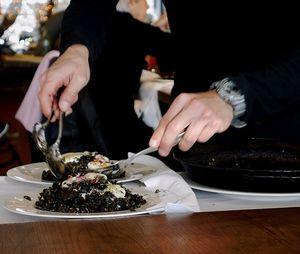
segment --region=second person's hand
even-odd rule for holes
[[[149,146],[158,148],[159,154],[162,156],[167,156],[174,145],[174,141],[181,132],[186,131],[179,144],[179,148],[183,151],[190,149],[195,142],[205,142],[211,138],[216,133],[224,132],[230,125],[233,118],[233,110],[232,106],[222,100],[214,90],[201,93],[183,93],[177,96],[166,113],[162,118],[157,128],[150,139]]]
[[[55,113],[55,119],[51,119],[53,121],[59,117],[59,109],[69,115],[72,111],[71,107],[78,99],[78,94],[88,82],[90,77],[90,71],[88,59],[89,59],[89,53],[87,48],[82,45],[72,45],[57,59],[41,77],[41,84],[39,94],[39,100],[42,113],[48,118],[49,118],[53,109]],[[59,98],[57,102],[57,93],[60,88],[63,90]]]

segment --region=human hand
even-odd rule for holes
[[[167,14],[165,13],[163,14],[162,14],[160,18],[155,22],[152,25],[156,27],[159,27],[162,31],[167,32],[171,31],[170,30]]]
[[[177,96],[166,113],[162,118],[157,128],[154,132],[150,140],[149,145],[152,147],[157,147],[160,155],[163,156],[167,156],[174,145],[176,138],[181,132],[186,131],[179,144],[179,148],[183,151],[189,150],[195,142],[200,142],[202,143],[207,141],[216,133],[221,133],[228,129],[233,118],[233,109],[231,105],[222,100],[214,90],[201,93],[183,93]]]
[[[82,45],[72,45],[50,66],[46,72],[42,74],[40,81],[41,85],[39,93],[39,98],[41,111],[48,119],[50,116],[53,108],[56,117],[51,120],[53,121],[59,117],[59,109],[69,115],[72,111],[71,107],[78,99],[78,94],[88,82],[90,76],[89,61],[88,63],[89,54],[88,49]],[[58,102],[56,96],[59,89],[64,87]]]

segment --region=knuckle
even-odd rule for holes
[[[211,119],[213,115],[211,111],[207,109],[203,112],[203,117],[207,119]]]
[[[175,134],[177,135],[181,130],[178,124],[173,122],[171,122],[170,124],[169,122],[168,129],[171,134]]]
[[[189,100],[191,95],[188,93],[182,93],[178,95],[175,99],[177,102],[182,103],[187,102],[185,101]]]

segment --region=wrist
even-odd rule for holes
[[[75,45],[71,45],[67,50],[67,51],[75,53],[80,55],[88,59],[89,57],[89,51],[87,47],[85,45],[81,44],[73,44]]]
[[[241,128],[245,126],[246,126],[246,122],[242,121],[241,119],[244,115],[246,111],[245,95],[244,97],[244,95],[236,85],[234,82],[227,78],[226,78],[219,81],[215,82],[211,85],[211,89],[215,89],[220,98],[233,107],[233,119],[231,123],[231,125],[237,128]]]

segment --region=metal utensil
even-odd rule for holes
[[[86,172],[95,172],[107,175],[108,176],[112,179],[116,178],[123,173],[127,166],[137,157],[141,155],[147,154],[153,152],[157,150],[157,148],[149,147],[133,155],[126,159],[116,161],[112,161],[112,162],[113,163],[108,166],[102,168],[94,169],[86,169]]]
[[[121,160],[117,161],[111,165],[107,167],[107,170],[110,170],[110,174],[114,175],[115,174],[119,174],[119,172],[125,170],[128,165],[136,158],[142,155],[145,155],[158,150],[158,148],[149,147],[139,152],[132,155],[126,159]],[[185,133],[186,132],[181,132],[177,137],[174,143],[174,145],[177,145],[180,141]]]
[[[63,122],[65,114],[64,112],[60,111],[59,124],[58,135],[56,140],[51,146],[46,149],[45,153],[45,157],[46,163],[47,163],[52,174],[58,179],[62,179],[65,171],[65,165],[62,159],[63,159],[59,148],[63,130]]]
[[[36,123],[34,126],[32,136],[35,143],[38,149],[45,155],[47,148],[48,150],[48,145],[46,140],[45,131],[46,127],[49,125],[50,121],[54,115],[54,111],[52,111],[50,118],[49,118],[43,123]]]
[[[114,165],[119,165],[119,167],[124,169],[136,158],[142,155],[145,155],[149,153],[154,152],[158,150],[158,148],[149,147],[139,152],[132,155],[128,158],[124,160],[120,160],[115,163]],[[174,145],[177,145],[180,141],[182,137],[185,133],[186,132],[181,132],[177,137],[174,143]]]
[[[115,166],[116,168],[117,164],[119,168],[124,169],[136,158],[142,155],[145,155],[158,150],[158,148],[149,147],[139,152],[132,155],[126,159],[120,160],[114,163],[113,166]]]

